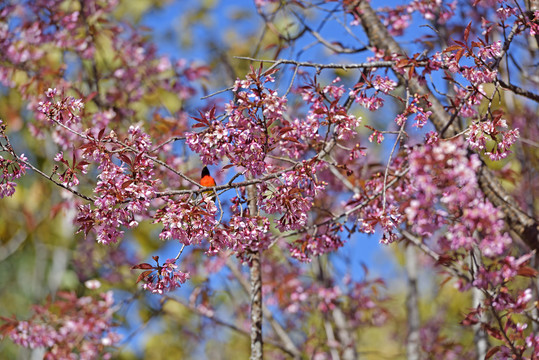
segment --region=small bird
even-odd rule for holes
[[[205,187],[211,187],[216,186],[216,183],[214,179],[210,174],[209,170],[205,165],[201,173],[201,177],[200,184]],[[203,193],[209,194],[214,192],[213,191],[207,191]],[[215,197],[214,195],[213,200]]]

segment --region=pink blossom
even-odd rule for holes
[[[143,281],[142,288],[152,293],[163,294],[174,290],[187,281],[190,275],[179,270],[176,264],[177,259],[167,259],[163,265],[160,265],[158,261],[159,257],[157,256],[152,257],[156,263],[155,267],[146,263],[139,264],[132,267],[132,269],[141,269],[145,270],[139,277],[138,281]]]
[[[40,348],[46,348],[45,359],[65,359],[78,358],[82,359],[105,358],[110,358],[110,354],[106,354],[104,346],[115,346],[119,341],[121,337],[112,331],[113,327],[112,318],[113,312],[112,307],[113,303],[112,292],[101,294],[97,297],[78,297],[72,293],[58,293],[58,299],[53,303],[35,307],[35,314],[27,321],[21,321],[11,320],[14,326],[8,335],[14,343],[31,349]]]

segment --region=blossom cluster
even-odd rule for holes
[[[247,216],[234,215],[230,220],[227,229],[228,234],[232,242],[234,251],[240,257],[248,260],[248,253],[262,251],[268,248],[271,242],[270,231],[269,233],[270,223],[268,218],[260,216]]]
[[[438,140],[434,139],[427,144],[412,149],[409,154],[409,177],[414,196],[410,200],[404,210],[411,228],[415,232],[431,239],[438,230],[444,229],[437,237],[437,245],[444,253],[446,263],[454,264],[458,263],[465,268],[468,254],[478,250],[481,259],[475,259],[475,269],[470,269],[471,281],[460,279],[457,283],[459,290],[466,290],[473,286],[485,294],[484,302],[468,314],[463,324],[481,323],[497,339],[524,339],[527,335],[523,332],[525,325],[513,321],[515,314],[521,314],[533,308],[531,290],[516,286],[509,290],[509,284],[513,282],[517,276],[536,277],[538,272],[527,265],[534,253],[523,255],[517,258],[508,254],[512,240],[506,232],[503,213],[487,200],[481,197],[476,174],[481,164],[476,154],[469,155],[463,140]],[[481,318],[482,314],[489,313],[493,308],[503,319],[503,327],[493,328],[488,322]],[[506,344],[500,347],[499,355],[511,352],[510,348],[522,347],[511,340],[507,340]],[[528,337],[530,343],[534,346],[532,337]]]
[[[58,173],[59,181],[66,186],[71,187],[77,186],[80,182],[77,176],[77,170],[79,170],[81,174],[87,174],[88,170],[87,169],[89,163],[83,160],[77,163],[76,153],[73,151],[73,156],[71,164],[66,160],[62,151],[55,156],[54,160],[63,164],[67,167],[62,173]]]
[[[414,12],[418,12],[424,19],[435,22],[440,25],[444,24],[452,18],[455,14],[457,3],[456,1],[445,3],[441,1],[413,0],[409,4],[385,9],[386,10],[383,17],[384,24],[388,29],[391,35],[398,36],[403,35],[405,30],[409,27],[412,22],[412,17]]]
[[[81,99],[77,99],[71,96],[60,96],[60,100],[55,101],[55,97],[59,96],[57,88],[49,88],[45,94],[48,100],[40,101],[38,105],[37,110],[46,116],[49,121],[53,121],[66,126],[78,123],[82,120],[79,115],[84,108],[84,104]]]
[[[368,109],[371,111],[375,111],[384,106],[384,98],[379,95],[390,94],[396,87],[398,84],[387,76],[382,77],[382,76],[373,72],[367,76],[362,78],[362,81],[358,82],[349,92],[348,95],[352,97],[355,102]],[[384,58],[384,53],[379,53],[376,48],[371,49],[375,54],[375,58],[371,58],[370,61],[379,60],[379,57]],[[367,90],[374,89],[374,93],[369,95]],[[396,60],[396,56],[390,56],[391,60]]]
[[[482,121],[474,122],[470,125],[467,131],[467,140],[471,149],[486,150],[485,153],[490,159],[494,161],[506,158],[511,153],[510,148],[516,141],[520,137],[519,128],[508,129],[508,125],[505,119],[502,118],[503,112],[500,110],[494,112],[492,119],[487,118]],[[492,142],[492,150],[487,150],[487,146],[488,142]]]
[[[482,240],[478,245],[485,256],[497,256],[504,252],[511,243],[509,236],[503,232],[503,214],[489,202],[481,198],[476,175],[478,169],[481,164],[477,155],[468,156],[467,151],[461,140],[445,141],[440,141],[413,149],[409,155],[409,176],[415,195],[405,210],[406,218],[416,233],[427,236],[431,235],[442,226],[450,225],[442,241],[454,250],[463,248],[469,251],[476,242],[473,232],[480,231]],[[459,219],[452,224],[447,221],[453,218]]]
[[[20,161],[7,159],[0,155],[0,198],[9,197],[13,195],[15,191],[16,183],[12,180],[18,179],[26,173],[27,167],[24,162],[28,160],[24,154],[22,154],[18,156]],[[0,151],[6,151],[10,152],[10,145],[2,141],[5,137],[5,126],[2,120],[0,120]]]
[[[368,234],[373,234],[378,230],[382,231],[381,243],[390,243],[399,239],[397,231],[399,227],[406,219],[402,211],[399,201],[403,198],[407,198],[414,192],[408,183],[408,178],[402,175],[405,173],[404,161],[401,159],[396,159],[390,166],[392,175],[385,180],[383,175],[379,173],[371,178],[365,183],[361,192],[354,195],[354,197],[346,203],[346,209],[352,219],[354,219],[358,227],[358,231]],[[388,183],[397,179],[401,179],[394,185],[389,188]]]
[[[120,337],[113,331],[113,301],[112,292],[103,293],[98,297],[83,296],[79,297],[73,293],[62,292],[57,294],[57,298],[54,302],[50,301],[47,305],[35,306],[35,314],[28,320],[22,321],[6,318],[1,319],[5,322],[0,329],[2,335],[8,337],[15,343],[21,346],[33,349],[38,348],[46,348],[44,359],[50,360],[59,359],[82,359],[89,360],[98,358],[110,359],[112,354],[106,349],[119,343]]]
[[[210,236],[218,225],[217,219],[215,217],[217,210],[215,203],[208,197],[204,196],[202,203],[198,204],[187,196],[185,196],[176,201],[170,199],[165,206],[158,210],[154,216],[154,222],[163,224],[163,228],[159,236],[161,240],[177,240],[186,245],[199,244]]]
[[[36,115],[37,120],[41,122],[43,127],[49,127],[54,124],[53,139],[63,150],[71,149],[75,145],[79,143],[80,139],[79,134],[83,128],[81,115],[84,109],[84,102],[80,99],[71,96],[67,96],[60,94],[57,88],[49,88],[45,93],[46,98],[38,103],[35,109],[37,110]],[[36,135],[40,135],[40,131],[36,125],[33,129]]]
[[[342,235],[339,233],[340,227],[336,229],[332,229],[328,226],[321,229],[319,228],[317,232],[314,235],[308,234],[303,235],[300,239],[294,241],[289,246],[290,255],[294,258],[302,262],[310,262],[314,257],[333,252],[343,246]]]
[[[431,105],[425,97],[421,97],[416,94],[408,106],[403,113],[397,115],[395,119],[396,124],[401,127],[405,124],[407,117],[412,114],[415,114],[415,122],[413,126],[421,128],[427,124],[429,117],[432,113],[431,111],[425,111],[421,105],[421,101],[425,101],[426,106],[430,107]]]
[[[274,146],[276,138],[266,130],[279,121],[286,109],[286,98],[278,96],[277,91],[267,88],[264,84],[275,81],[269,73],[262,77],[261,70],[252,70],[245,80],[237,80],[234,87],[236,99],[226,105],[226,112],[228,116],[228,120],[224,126],[216,122],[214,109],[200,118],[194,118],[203,126],[208,128],[198,134],[188,133],[186,141],[191,149],[201,155],[204,163],[211,164],[226,156],[235,165],[245,168],[248,174],[255,176],[263,173],[266,169],[265,158]]]
[[[312,104],[311,111],[314,116],[318,118],[321,125],[329,124],[334,126],[334,132],[339,140],[348,140],[357,133],[357,129],[361,122],[361,117],[357,117],[350,113],[346,107],[339,103],[342,97],[346,93],[343,85],[338,86],[334,85],[341,81],[340,77],[336,77],[331,84],[324,87],[322,91],[315,94],[311,92],[304,93],[303,98]],[[387,79],[380,79],[376,86],[383,92],[389,91],[394,83]],[[329,106],[322,100],[325,98],[329,100]]]
[[[469,95],[467,94],[467,90],[454,86],[455,95],[455,106],[461,107],[458,113],[460,117],[468,117],[470,118],[475,116],[478,114],[477,107],[481,102],[485,95],[484,89],[483,85],[478,85],[477,90]]]
[[[294,159],[299,159],[312,145],[324,143],[320,131],[326,129],[332,129],[336,135],[338,140],[346,141],[351,139],[357,135],[357,131],[362,119],[349,113],[347,109],[341,104],[343,96],[346,92],[343,85],[336,85],[342,80],[337,77],[332,83],[323,87],[315,83],[305,86],[300,89],[302,98],[309,107],[307,114],[301,119],[297,118],[290,122],[285,119],[282,120],[282,126],[279,130],[280,137],[277,150]]]
[[[117,1],[83,1],[71,6],[52,0],[35,0],[25,6],[8,4],[0,9],[0,46],[3,50],[0,83],[17,88],[38,121],[29,125],[35,135],[51,134],[61,150],[55,158],[57,164],[50,179],[64,187],[77,188],[83,180],[94,178],[93,196],[80,195],[91,203],[80,205],[76,220],[82,231],[106,245],[122,239],[125,230],[149,219],[161,227],[160,240],[176,240],[183,245],[179,255],[162,263],[154,256],[155,266],[144,262],[132,268],[143,270],[138,280],[146,291],[159,294],[175,290],[187,281],[190,272],[180,270],[179,259],[185,245],[203,248],[207,255],[223,255],[227,249],[244,261],[276,244],[288,249],[293,259],[285,272],[271,256],[280,251],[265,251],[262,260],[265,274],[273,275],[263,284],[272,302],[302,320],[317,310],[325,315],[342,310],[349,325],[382,324],[388,317],[378,293],[383,281],[355,281],[305,276],[295,265],[342,248],[345,234],[357,231],[369,234],[381,231],[383,244],[401,239],[399,232],[402,226],[432,242],[444,263],[469,271],[456,284],[462,291],[474,287],[484,295],[484,301],[468,314],[464,324],[482,324],[492,336],[505,342],[495,355],[510,357],[525,345],[536,350],[539,340],[521,319],[534,308],[532,291],[514,280],[518,277],[537,278],[537,272],[528,265],[532,255],[516,255],[501,211],[483,197],[476,174],[482,165],[474,150],[481,150],[493,160],[504,159],[519,136],[519,129],[509,129],[510,117],[488,107],[488,115],[478,116],[481,102],[489,99],[489,84],[497,82],[499,61],[508,48],[488,34],[495,24],[483,18],[484,39],[474,39],[469,46],[470,25],[461,40],[428,58],[429,51],[407,58],[402,54],[388,54],[384,48],[372,48],[374,59],[392,61],[394,66],[364,69],[359,80],[348,90],[338,76],[327,85],[318,84],[320,70],[290,101],[274,86],[276,67],[264,72],[262,65],[234,83],[232,100],[225,104],[223,114],[218,114],[219,105],[210,105],[199,113],[191,129],[184,103],[195,94],[188,82],[209,74],[207,66],[188,66],[184,60],[174,62],[162,55],[134,27],[110,21]],[[408,106],[393,119],[403,131],[410,116],[418,129],[428,125],[434,93],[427,91],[402,99],[397,93],[409,84],[402,80],[400,90],[388,71],[393,70],[423,86],[429,73],[440,70],[455,87],[443,101],[456,117],[468,118],[467,143],[461,138],[446,140],[444,134],[430,133],[425,143],[408,148],[406,134],[399,131],[400,152],[393,152],[386,166],[361,148],[363,119],[349,109],[355,104],[375,112],[394,99]],[[18,345],[47,347],[51,358],[99,358],[104,346],[113,345],[118,339],[108,331],[110,324],[99,323],[96,307],[107,322],[110,318],[110,301],[95,305],[91,298],[62,295],[70,305],[54,303],[69,319],[64,324],[53,310],[39,309],[47,321],[9,322],[5,328]],[[239,187],[230,208],[198,190],[188,190],[182,180],[192,180],[177,168],[188,163],[174,152],[174,141],[182,140],[206,164],[225,163],[227,168],[235,168],[256,191],[248,195],[245,186]],[[403,35],[417,13],[441,28],[454,16],[457,2],[414,0],[407,5],[377,10],[391,35]],[[0,159],[0,197],[13,195],[16,179],[26,172],[26,156],[17,156],[2,142],[2,146],[15,160]],[[515,17],[535,35],[539,12],[520,17],[517,9],[490,0],[478,2],[502,22]],[[67,67],[48,60],[59,53],[84,64],[80,78],[71,77]],[[301,1],[261,8],[274,0],[254,0],[259,12],[302,5]],[[389,116],[388,129],[372,129],[369,140],[381,143],[393,124]],[[298,63],[290,88],[295,90],[296,73],[302,80],[311,74]],[[482,315],[490,310],[503,326],[493,327]],[[356,3],[342,2],[346,13],[352,14],[357,25]],[[422,334],[438,334],[440,330],[427,323]],[[146,128],[131,124],[142,119],[152,119]],[[354,192],[352,200],[342,199],[343,188]],[[435,354],[435,336],[424,351]],[[214,315],[206,300],[199,310]],[[50,86],[44,99],[34,93]],[[338,347],[337,340],[331,340],[326,347]],[[161,105],[174,114],[167,117]],[[107,36],[99,39],[96,29]]]
[[[295,230],[305,226],[307,219],[307,215],[313,204],[313,200],[317,193],[324,189],[324,184],[316,180],[316,172],[323,168],[324,164],[320,162],[310,163],[304,163],[304,166],[298,167],[294,170],[287,173],[283,174],[282,178],[277,181],[261,183],[258,187],[258,193],[261,195],[259,205],[261,210],[269,214],[283,214],[281,218],[277,221],[277,228],[281,231]]]
[[[133,266],[132,269],[140,269],[145,270],[138,276],[137,283],[141,281],[143,282],[142,288],[152,293],[161,294],[172,291],[181,286],[181,284],[185,283],[189,277],[189,274],[178,270],[178,266],[176,265],[177,259],[167,259],[164,264],[160,265],[158,256],[152,256],[156,263],[155,267],[147,263],[143,263]]]
[[[129,135],[123,142],[118,140],[113,133],[98,140],[88,136],[88,142],[84,148],[83,156],[96,162],[100,171],[95,189],[96,197],[92,208],[89,204],[79,206],[77,221],[80,225],[80,230],[87,234],[91,229],[97,233],[97,241],[106,244],[117,242],[123,234],[122,227],[135,227],[139,224],[136,215],[145,215],[151,200],[155,196],[156,187],[159,182],[154,175],[154,164],[147,154],[151,144],[148,136],[137,126],[131,126],[128,131]],[[107,150],[105,143],[114,143],[113,148]]]
[[[229,144],[229,132],[226,126],[216,119],[215,107],[209,111],[202,113],[200,117],[196,117],[193,119],[199,123],[193,127],[206,127],[202,133],[190,132],[186,134],[186,142],[191,149],[199,154],[204,164],[214,164],[227,155]]]

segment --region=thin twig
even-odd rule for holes
[[[407,119],[404,119],[402,123],[397,137],[394,143],[388,159],[384,175],[382,198],[382,212],[385,213],[386,205],[386,185],[392,158],[396,149],[397,145],[401,139],[404,131],[405,126],[407,122]],[[409,105],[409,101],[410,95],[408,86],[406,86],[406,94],[405,113],[407,110]]]
[[[184,244],[182,244],[182,246],[178,254],[176,255],[175,260],[178,260],[182,253],[186,245]]]

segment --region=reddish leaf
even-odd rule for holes
[[[477,311],[473,311],[466,315],[466,318],[461,321],[461,324],[467,326],[474,325],[478,323],[479,321],[476,316]]]
[[[499,351],[501,347],[500,346],[497,346],[493,347],[487,352],[485,356],[485,360],[488,360],[490,358]]]
[[[288,127],[284,127],[279,130],[279,133],[282,134],[293,130],[293,127],[287,126]]]
[[[497,119],[498,119],[505,115],[505,111],[502,109],[497,109],[492,112],[494,118]]]
[[[282,139],[282,140],[286,140],[290,142],[299,143],[300,143],[297,138],[291,137],[285,137],[283,138]]]
[[[10,319],[7,320],[11,321],[0,326],[0,335],[6,336],[6,335],[17,327],[18,323],[15,319],[12,320]]]
[[[140,263],[142,264],[138,264],[131,267],[131,269],[153,269],[155,268],[151,265],[147,263]]]
[[[415,64],[413,64],[409,69],[409,80],[411,79],[414,73],[415,69]]]
[[[462,48],[461,46],[457,45],[453,45],[448,47],[442,52],[450,52],[458,50]]]
[[[447,284],[451,279],[452,281],[452,277],[451,276],[447,276],[440,284],[440,288],[444,287],[446,283]]]
[[[301,193],[301,189],[297,188],[294,188],[290,190],[289,193],[291,195]]]
[[[471,48],[477,47],[477,48],[485,46],[481,44],[481,42],[476,41],[472,41],[471,46],[473,47]]]
[[[95,91],[87,95],[84,101],[86,103],[92,100],[97,94],[97,92]]]
[[[410,62],[410,60],[406,59],[399,59],[396,63],[396,67],[403,67],[407,66]]]
[[[267,76],[272,75],[280,70],[278,68],[274,68],[272,69],[271,70],[266,72],[264,75]]]
[[[502,340],[503,337],[500,331],[500,330],[497,329],[492,327],[485,324],[484,325],[485,329],[489,335],[499,340]]]
[[[141,273],[138,277],[136,281],[137,284],[142,280],[146,279],[152,272],[153,271],[145,271]]]
[[[462,49],[458,50],[455,56],[455,58],[457,62],[458,63],[464,54],[465,49]]]
[[[519,268],[517,274],[521,276],[533,278],[535,278],[539,273],[536,269],[533,268],[528,266],[524,266],[524,267]]]
[[[440,256],[436,262],[436,265],[449,265],[454,261],[452,257],[448,255],[440,255]]]
[[[466,43],[468,40],[469,35],[471,27],[472,21],[470,21],[465,30],[464,35],[464,39]]]
[[[128,180],[124,182],[121,187],[123,188],[121,189],[125,189],[133,183],[134,183],[134,180]]]

